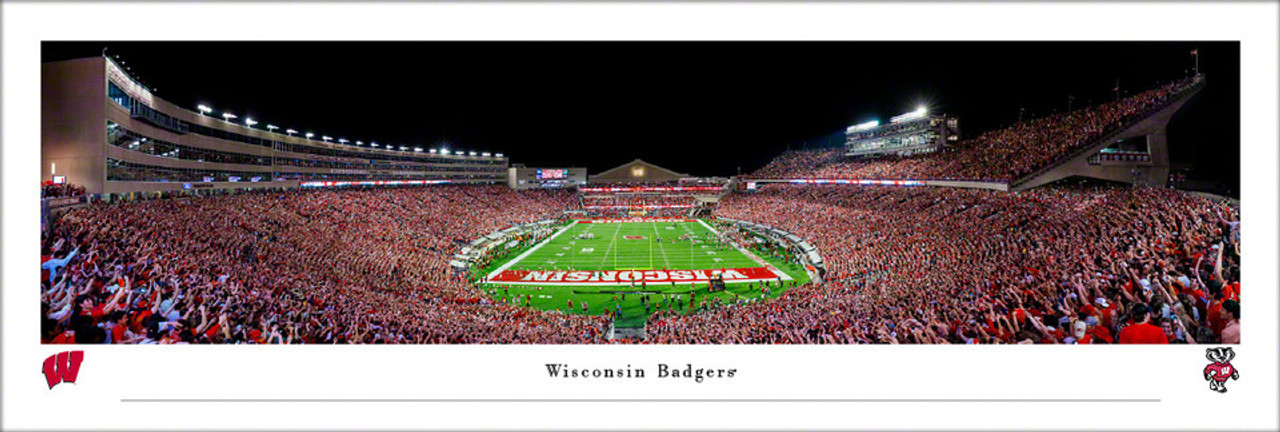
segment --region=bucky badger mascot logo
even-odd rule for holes
[[[1205,380],[1209,381],[1210,389],[1224,394],[1227,390],[1225,384],[1228,379],[1238,380],[1239,376],[1238,371],[1231,365],[1230,361],[1234,358],[1235,354],[1232,348],[1206,348],[1206,356],[1212,363],[1206,366],[1203,371]]]

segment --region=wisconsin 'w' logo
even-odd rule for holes
[[[49,356],[43,363],[43,372],[50,390],[56,385],[63,382],[74,383],[77,377],[79,369],[84,357],[83,351],[68,351]]]

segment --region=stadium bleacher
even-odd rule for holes
[[[1239,295],[1239,246],[1237,210],[1191,195],[1166,189],[1056,186],[1018,194],[962,189],[779,185],[753,195],[733,195],[720,206],[719,215],[777,226],[800,235],[822,250],[829,270],[824,282],[788,291],[781,299],[688,316],[668,314],[652,318],[650,339],[662,343],[1238,343]],[[1149,322],[1167,328],[1167,341],[1127,341],[1124,328],[1144,319],[1131,314],[1140,303],[1155,311]]]
[[[626,184],[594,184],[589,187],[579,188],[579,196],[582,207],[590,217],[620,217],[641,215],[667,217],[686,216],[698,206],[697,197],[719,197],[728,191],[722,186],[696,185],[684,186],[674,182],[661,184],[648,184],[644,185]]]
[[[874,160],[851,160],[843,156],[844,149],[840,147],[788,151],[747,177],[757,179],[925,179],[997,181],[1009,182],[1052,164],[1107,133],[1151,113],[1199,82],[1198,76],[1175,82],[1112,102],[1026,121],[1009,127],[984,133],[975,138],[959,142],[937,153],[907,157],[890,157]]]

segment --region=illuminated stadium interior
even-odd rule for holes
[[[564,100],[510,96],[516,112],[480,121],[476,112],[501,113],[505,98],[480,89],[483,78],[448,85],[398,79],[392,63],[385,78],[405,88],[344,99],[341,85],[330,86],[332,105],[348,110],[346,120],[310,103],[263,102],[277,116],[250,114],[252,94],[202,93],[201,80],[158,73],[169,70],[146,44],[113,43],[104,55],[81,55],[92,43],[48,43],[42,71],[42,255],[41,314],[43,343],[116,344],[464,343],[951,344],[1239,343],[1240,211],[1235,167],[1194,167],[1208,138],[1184,132],[1203,123],[1238,85],[1230,70],[1185,70],[1190,58],[1124,89],[1096,91],[1096,99],[1063,97],[1062,106],[1024,115],[1005,95],[970,103],[945,93],[959,78],[943,72],[898,85],[891,71],[874,79],[895,85],[936,88],[941,95],[867,100],[814,92],[812,105],[783,103],[794,95],[734,99],[708,87],[709,99],[678,77],[655,79],[677,87],[650,100],[604,81],[548,81],[521,84],[559,88]],[[679,45],[707,56],[767,49],[749,44]],[[1133,48],[1131,62],[1192,49],[1174,42]],[[1099,76],[1066,77],[1052,90],[1075,91]],[[162,93],[135,75],[155,73],[178,90]],[[803,144],[758,142],[790,127]],[[592,44],[530,45],[525,48],[590,52]],[[745,120],[741,110],[764,110],[779,122]],[[714,110],[738,116],[736,128],[722,127]],[[701,111],[710,126],[694,126],[684,110]],[[1239,56],[1220,44],[1197,52]],[[456,96],[487,101],[481,112]],[[279,79],[264,86],[307,86]],[[861,45],[819,45],[823,49],[854,49]],[[1134,330],[1155,325],[1160,335]]]

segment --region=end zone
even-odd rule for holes
[[[596,286],[619,285],[628,285],[632,283],[660,284],[669,283],[708,283],[715,275],[723,275],[725,283],[735,283],[784,280],[791,280],[789,276],[777,270],[762,267],[715,270],[643,270],[569,271],[504,270],[489,278],[486,282],[514,285],[567,286],[592,285]]]

